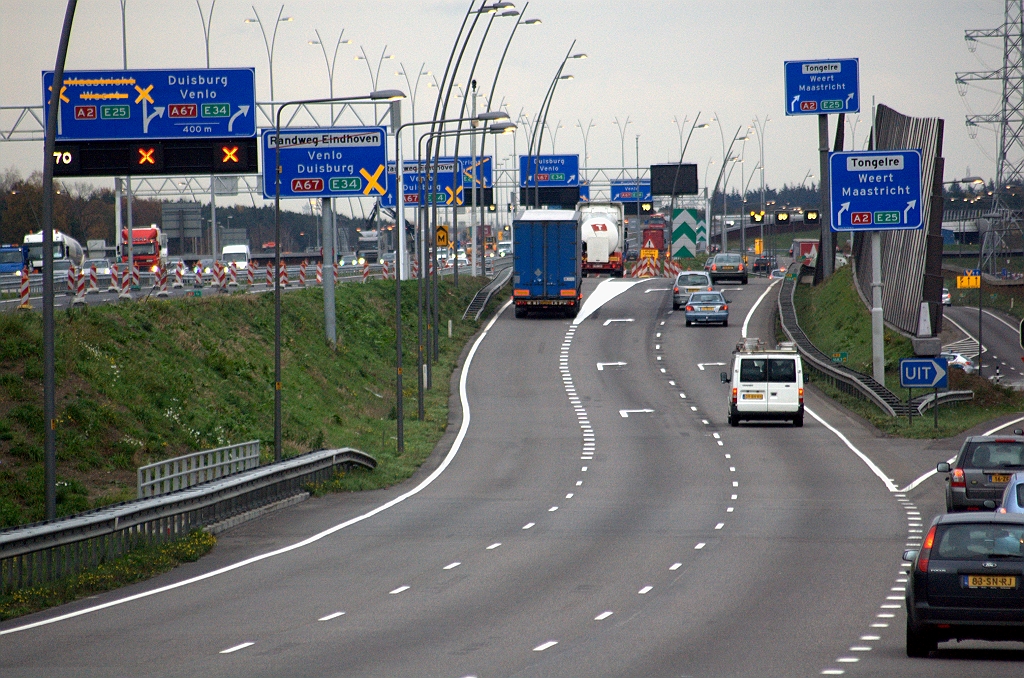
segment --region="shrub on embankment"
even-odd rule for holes
[[[105,305],[58,312],[55,319],[57,406],[58,515],[65,515],[135,496],[136,467],[156,460],[252,439],[261,439],[264,464],[273,458],[274,311],[272,294],[220,296]],[[335,296],[339,345],[334,351],[324,341],[323,292],[318,288],[282,294],[283,446],[284,456],[330,447],[355,446],[379,459],[374,473],[353,472],[339,483],[342,489],[382,487],[407,477],[426,459],[447,425],[450,375],[461,349],[480,323],[461,320],[462,312],[485,280],[463,276],[457,289],[447,279],[440,284],[441,352],[425,402],[426,421],[416,419],[416,282],[403,283],[403,331],[406,452],[396,454],[394,377],[395,373],[394,282],[339,285]],[[43,519],[43,437],[41,316],[35,312],[0,314],[0,528]],[[447,339],[447,319],[453,319],[453,338]]]

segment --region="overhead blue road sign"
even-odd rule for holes
[[[588,184],[581,183],[579,187],[579,202],[590,202],[590,185]]]
[[[439,157],[436,185],[436,200],[439,205],[454,202],[453,193],[457,193],[457,205],[469,204],[471,200],[469,189],[472,179],[471,169],[473,162],[472,156],[461,156],[459,160],[459,172],[454,177],[462,191],[453,191],[453,157]],[[429,202],[425,197],[421,201],[421,195],[428,191],[430,187],[419,185],[421,168],[426,168],[428,163],[424,160],[418,168],[416,161],[405,161],[403,167],[403,182],[405,186],[405,205],[418,205]],[[490,189],[493,185],[493,156],[477,157],[477,182]],[[387,167],[389,178],[386,195],[382,199],[382,207],[395,207],[396,173],[396,163],[390,160]]]
[[[948,369],[947,358],[938,358],[924,358],[904,359],[900,360],[900,376],[901,386],[905,388],[948,388]]]
[[[851,113],[860,111],[859,96],[859,59],[835,59],[835,60],[785,61],[786,115],[812,115],[834,113]]]
[[[638,184],[634,181],[611,181],[610,198],[611,201],[625,202],[644,202],[651,201],[652,197],[651,185],[649,181],[642,181]]]
[[[281,198],[352,197],[366,197],[377,198],[386,195],[388,185],[386,139],[386,130],[382,127],[351,127],[347,128],[284,128],[278,138],[274,129],[264,130],[262,136],[264,179],[264,197],[272,200],[275,196],[275,150],[280,147],[281,184],[280,193]]]
[[[829,171],[831,206],[831,228],[833,232],[913,229],[923,228],[921,192],[921,157],[919,149],[886,151],[836,152],[829,155]]]
[[[255,77],[253,68],[230,69],[73,71],[65,71],[58,115],[57,141],[170,139],[256,137],[255,108]],[[43,74],[44,116],[48,113],[54,72],[46,70]]]
[[[532,157],[528,156],[520,156],[519,171],[519,182],[521,188],[532,187],[570,187],[578,186],[580,182],[579,173],[579,155],[541,155]],[[535,183],[534,166],[537,170]]]

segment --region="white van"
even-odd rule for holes
[[[222,260],[226,265],[230,265],[233,261],[237,270],[246,270],[251,259],[251,253],[248,245],[228,245],[223,247],[222,252]]]
[[[721,382],[731,384],[728,419],[731,426],[737,426],[741,420],[791,420],[794,425],[799,427],[803,425],[804,407],[804,385],[801,359],[792,342],[781,342],[775,350],[768,350],[758,338],[749,338],[736,345],[731,373],[721,372]]]

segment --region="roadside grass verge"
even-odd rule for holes
[[[92,595],[144,580],[170,570],[183,563],[196,561],[211,550],[217,541],[214,536],[202,531],[196,531],[179,540],[161,545],[135,548],[120,557],[101,564],[89,571],[67,577],[51,583],[0,595],[0,621],[36,612]]]
[[[107,305],[57,312],[56,321],[58,515],[65,515],[135,497],[135,468],[151,461],[258,438],[264,464],[273,458],[273,294],[240,294]],[[462,276],[458,289],[448,279],[440,282],[440,355],[433,367],[433,388],[425,392],[425,421],[418,421],[416,408],[417,282],[402,283],[405,452],[397,454],[395,379],[394,282],[386,281],[339,285],[335,290],[339,346],[333,351],[324,339],[323,291],[317,287],[282,295],[283,456],[332,447],[355,447],[377,458],[376,471],[347,473],[338,489],[354,490],[386,487],[407,478],[428,456],[447,427],[450,376],[464,345],[481,323],[461,320],[462,312],[486,279]],[[0,510],[0,528],[41,520],[44,512],[41,317],[35,312],[0,313]],[[506,297],[500,295],[490,305],[491,310]]]
[[[811,340],[825,355],[848,352],[847,368],[872,376],[871,331],[870,313],[864,306],[854,288],[851,267],[842,267],[824,284],[817,286],[798,285],[794,299],[800,326]],[[843,393],[809,373],[809,379],[826,394],[866,419],[879,429],[892,435],[911,438],[942,438],[955,435],[1000,415],[1024,409],[1024,395],[1009,388],[995,385],[979,377],[954,370],[950,371],[950,388],[954,390],[974,390],[975,400],[939,406],[939,428],[934,427],[934,414],[929,410],[923,418],[892,418],[885,415],[872,403]],[[912,343],[908,338],[885,329],[885,367],[887,388],[905,399],[910,394],[899,385],[899,362],[901,358],[913,357]]]

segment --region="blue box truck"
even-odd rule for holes
[[[2,244],[0,247],[0,275],[9,275],[19,276],[27,264],[28,259],[27,248],[21,245],[15,244]]]
[[[531,311],[562,311],[566,317],[576,317],[582,300],[581,282],[582,278],[581,261],[580,215],[578,211],[533,209],[524,211],[513,223],[514,260],[513,295],[516,318],[523,318]]]

